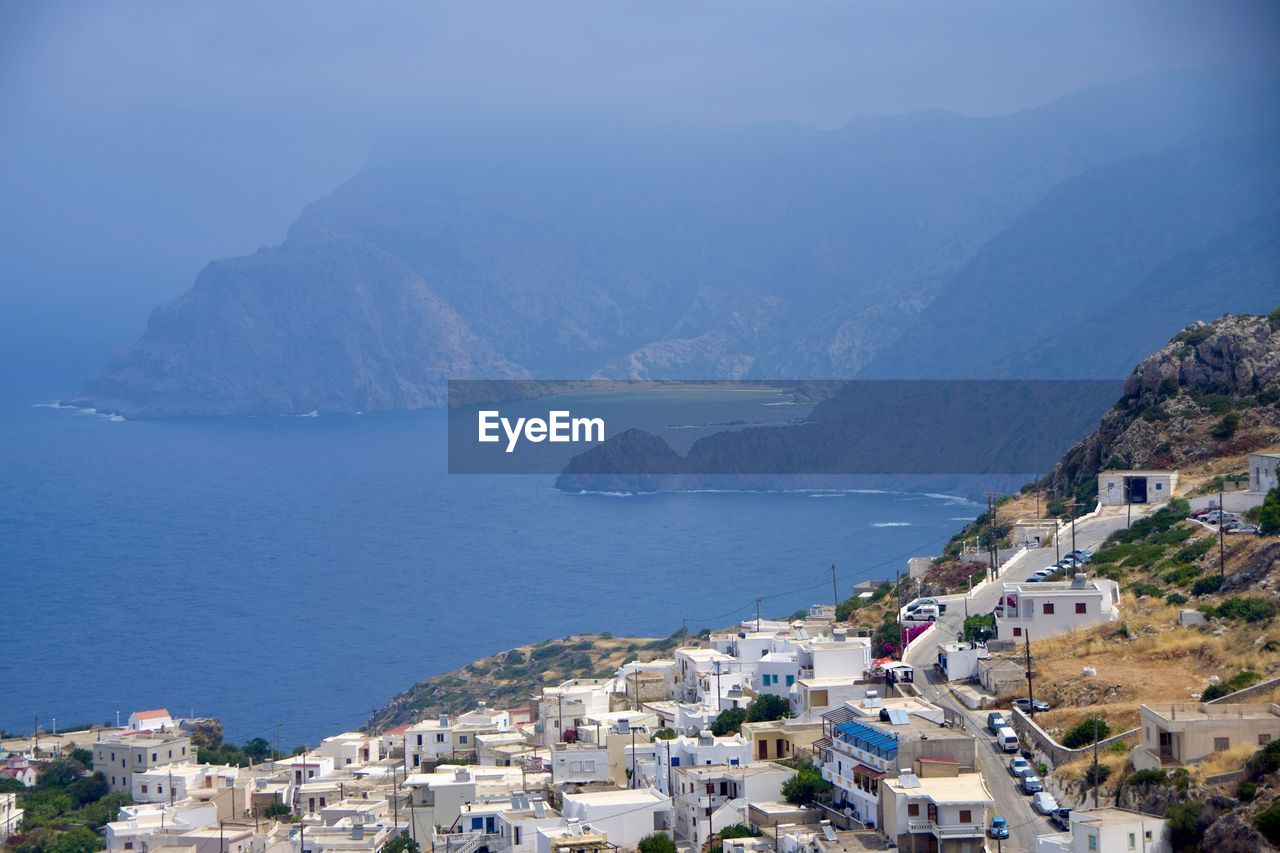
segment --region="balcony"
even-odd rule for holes
[[[982,837],[985,833],[985,827],[980,824],[950,824],[940,825],[931,820],[920,818],[909,818],[908,823],[908,832],[913,833],[928,833],[940,839]]]

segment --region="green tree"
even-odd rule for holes
[[[762,694],[748,708],[746,719],[749,722],[772,721],[792,716],[788,702],[781,697],[770,694]]]
[[[963,624],[963,638],[969,642],[984,642],[995,633],[995,614],[975,614],[966,618]]]
[[[731,708],[723,711],[710,723],[710,731],[717,736],[725,736],[738,732],[747,715],[747,711],[742,708]]]
[[[638,853],[677,853],[677,847],[675,843],[669,836],[659,833],[652,833],[641,838],[637,845]]]
[[[91,750],[84,748],[77,747],[69,752],[69,758],[79,764],[87,771],[93,771],[93,755]]]
[[[382,849],[383,853],[420,853],[420,845],[406,832],[402,831],[401,833],[386,843]]]
[[[291,808],[287,803],[281,802],[273,802],[265,807],[262,813],[264,818],[287,817],[291,815]]]
[[[809,805],[832,790],[833,786],[822,777],[820,772],[811,760],[805,759],[797,763],[795,775],[783,783],[781,791],[785,800],[796,805]]]
[[[1280,801],[1276,801],[1266,808],[1258,812],[1254,819],[1254,826],[1273,844],[1280,845]]]
[[[1204,836],[1211,819],[1206,813],[1203,802],[1196,800],[1172,804],[1166,812],[1167,825],[1170,833],[1170,842],[1174,850],[1189,853],[1201,850]]]
[[[241,750],[252,759],[253,763],[260,763],[270,755],[272,751],[269,743],[266,739],[260,737],[256,737],[246,741]]]
[[[58,834],[45,849],[44,853],[91,853],[104,848],[103,840],[94,832],[85,828],[78,828]]]
[[[672,728],[663,728],[655,731],[653,738],[655,740],[669,740],[677,738],[677,734]]]
[[[721,839],[729,839],[751,837],[758,837],[762,835],[760,831],[741,823],[726,825],[719,834]]]
[[[1091,717],[1082,721],[1065,735],[1062,742],[1064,746],[1074,749],[1105,739],[1110,736],[1110,727],[1106,720],[1099,717]]]
[[[84,772],[83,766],[78,762],[68,759],[58,759],[49,763],[40,774],[37,783],[37,788],[65,788],[82,776]]]

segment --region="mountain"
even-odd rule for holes
[[[1280,135],[1265,134],[1228,140],[1204,140],[1102,166],[1063,183],[983,247],[954,277],[911,327],[862,371],[861,377],[1048,378],[1117,377],[1187,324],[1233,311],[1266,313],[1275,303],[1280,257],[1275,239],[1280,218]]]
[[[400,134],[374,151],[356,176],[304,210],[279,246],[209,265],[186,294],[155,311],[143,336],[90,378],[73,402],[134,417],[400,409],[438,404],[446,378],[813,378],[853,376],[884,351],[911,354],[926,329],[925,353],[950,361],[944,297],[981,292],[986,269],[1020,270],[1019,253],[1074,263],[1073,236],[1053,229],[1052,207],[1062,206],[1078,221],[1118,230],[1112,253],[1151,240],[1142,209],[1107,220],[1096,207],[1110,205],[1109,180],[1142,191],[1161,189],[1163,181],[1192,182],[1187,193],[1166,192],[1150,202],[1169,236],[1165,250],[1148,250],[1106,279],[1114,293],[1131,290],[1164,261],[1242,222],[1223,198],[1202,215],[1178,207],[1202,203],[1220,160],[1164,153],[1204,134],[1244,133],[1259,100],[1225,79],[1168,73],[1092,89],[1007,117],[969,118],[940,111],[859,120],[833,131],[780,123],[717,127],[683,124],[644,129],[613,125],[443,124]],[[980,315],[959,331],[959,366],[972,343],[1002,330]],[[1030,280],[1043,299],[1074,280],[1059,276]],[[929,367],[929,361],[903,357],[904,366]],[[1012,278],[1000,272],[996,293]]]

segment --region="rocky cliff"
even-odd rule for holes
[[[1123,397],[1102,417],[1097,430],[1066,453],[1051,473],[1050,486],[1056,494],[1068,493],[1106,469],[1181,468],[1220,457],[1239,456],[1280,441],[1280,308],[1267,317],[1229,315],[1210,323],[1198,322],[1179,333],[1164,347],[1140,363],[1125,380]]]

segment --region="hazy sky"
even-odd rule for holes
[[[182,292],[205,261],[278,241],[302,205],[329,190],[358,167],[372,138],[408,119],[526,114],[554,120],[604,117],[644,123],[671,120],[738,121],[788,119],[834,127],[858,116],[939,107],[979,116],[1037,105],[1078,89],[1161,68],[1240,63],[1275,65],[1280,4],[1265,2],[1034,0],[703,2],[652,0],[644,2],[315,2],[10,2],[0,3],[0,292],[9,308],[0,335],[19,342],[63,337],[97,353],[141,331],[147,307]]]

